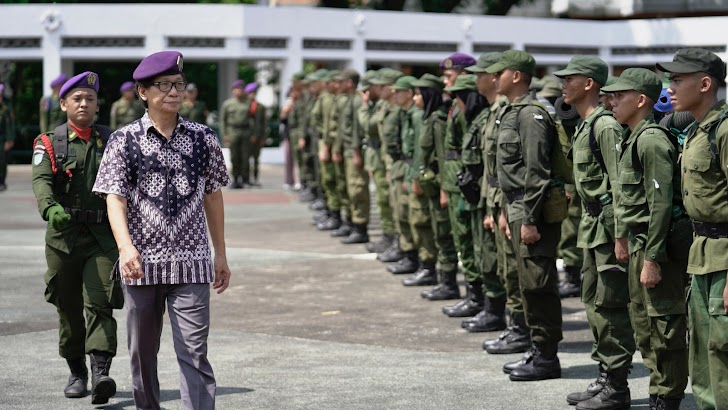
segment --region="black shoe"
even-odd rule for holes
[[[471,324],[475,323],[481,319],[485,314],[485,309],[480,312],[474,316],[463,320],[461,323],[461,328],[465,329]]]
[[[109,398],[115,395],[116,391],[116,383],[109,375],[112,358],[110,355],[103,353],[91,353],[92,379],[92,404],[104,404],[108,402]]]
[[[340,237],[344,238],[349,236],[350,235],[352,231],[352,227],[350,222],[346,221],[344,221],[339,228],[331,232],[331,237]]]
[[[351,231],[350,235],[344,238],[339,241],[343,244],[355,244],[366,243],[369,241],[369,237],[367,233],[367,226],[364,224],[360,225],[353,225],[352,231]]]
[[[329,218],[323,222],[322,222],[317,225],[318,230],[325,231],[332,231],[338,229],[342,224],[341,218],[339,212],[331,212]]]
[[[482,287],[482,281],[478,280],[466,284],[467,293],[464,299],[454,305],[446,306],[442,308],[444,314],[450,317],[471,317],[476,315],[485,308],[485,302]]]
[[[437,278],[436,271],[434,265],[425,265],[423,264],[418,271],[416,271],[413,275],[403,279],[402,284],[405,286],[424,286],[435,285],[437,282]]]
[[[649,404],[649,410],[656,410],[657,408],[657,404],[658,396],[655,394],[650,394],[649,397],[648,406]]]
[[[312,202],[316,200],[316,196],[312,191],[308,189],[305,189],[300,192],[299,197],[299,201],[306,203],[308,203]]]
[[[439,282],[434,288],[421,292],[421,297],[431,301],[452,300],[460,299],[460,291],[456,279],[457,271],[445,272],[441,271],[437,271]]]
[[[656,410],[679,410],[682,399],[667,399],[663,397],[658,397],[656,401]]]
[[[576,410],[616,410],[629,409],[631,405],[631,400],[630,391],[628,387],[627,379],[629,371],[629,367],[623,367],[606,373],[605,381],[601,389],[592,397],[576,404]]]
[[[576,297],[580,296],[581,292],[580,285],[568,282],[560,283],[558,288],[560,297],[563,299],[564,298]]]
[[[568,404],[573,405],[590,399],[598,394],[603,388],[606,381],[607,374],[603,367],[599,364],[599,375],[597,379],[588,385],[585,391],[571,393],[567,395],[566,400]]]
[[[87,396],[88,370],[85,362],[85,358],[80,359],[67,360],[68,365],[71,372],[69,376],[67,385],[64,390],[65,397],[70,398],[81,398]]]
[[[550,348],[548,353],[535,345],[533,356],[523,364],[516,367],[510,373],[508,378],[512,381],[538,381],[559,378],[561,378],[561,369],[560,362],[556,354],[556,348]]]
[[[243,188],[243,184],[238,181],[236,181],[231,185],[231,189],[241,189]]]
[[[406,252],[404,257],[395,263],[391,263],[386,266],[387,271],[393,274],[407,274],[416,272],[419,266],[418,264],[416,252]]]
[[[381,261],[386,263],[391,262],[396,262],[405,257],[405,254],[399,249],[399,245],[398,241],[394,241],[388,249],[381,253],[377,254],[377,259]]]
[[[483,348],[490,354],[501,354],[522,353],[527,351],[531,346],[530,332],[526,329],[518,326],[509,326],[505,331],[500,334],[498,338],[491,341],[485,341],[483,344]]]
[[[316,211],[318,210],[322,210],[326,208],[327,204],[325,200],[321,198],[318,198],[309,204],[309,208],[312,210]]]
[[[381,253],[386,251],[392,244],[397,237],[394,235],[383,235],[378,241],[374,242],[370,242],[366,244],[366,250],[371,253]]]
[[[468,332],[487,332],[500,331],[506,329],[505,312],[505,305],[506,301],[505,297],[497,298],[484,297],[484,310],[477,315],[476,314],[477,320],[468,324],[465,328]]]
[[[504,373],[509,374],[516,368],[527,363],[532,357],[535,351],[533,348],[529,348],[519,360],[505,363],[502,369]]]
[[[6,191],[7,189],[7,185],[4,183],[0,183],[0,192]]]
[[[315,212],[312,219],[312,224],[316,226],[321,223],[327,220],[330,216],[329,211],[325,209],[320,211],[315,211]]]

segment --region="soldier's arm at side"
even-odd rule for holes
[[[540,221],[544,197],[551,179],[551,170],[544,165],[550,163],[550,152],[552,145],[546,122],[547,113],[541,110],[532,111],[527,108],[521,109],[518,133],[521,141],[523,159],[526,170],[523,201],[524,207],[524,217],[523,224],[532,225]],[[543,119],[538,119],[540,115]]]
[[[617,149],[623,131],[620,125],[610,117],[600,117],[599,121],[606,124],[597,135],[597,141],[600,148],[607,171],[607,177],[610,183],[612,196],[612,202],[614,208],[618,201],[620,188],[619,181],[619,169],[620,153]],[[629,234],[626,226],[617,212],[614,212],[615,220],[615,237],[620,238],[626,238]]]
[[[32,187],[37,201],[39,213],[46,222],[48,219],[47,210],[53,205],[58,203],[53,192],[53,180],[54,176],[52,170],[50,158],[47,152],[43,149],[42,159],[40,163],[32,165]],[[34,149],[36,153],[43,145],[39,138]]]
[[[647,242],[645,248],[645,261],[665,262],[667,258],[666,247],[666,239],[669,231],[672,214],[672,201],[673,191],[672,182],[674,162],[671,156],[675,154],[671,144],[664,135],[655,135],[662,132],[649,130],[642,134],[637,141],[640,159],[644,170],[643,178],[647,202],[650,212],[650,219],[648,225]]]

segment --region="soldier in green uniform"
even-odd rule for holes
[[[724,121],[728,108],[724,100],[718,100],[718,90],[723,85],[726,74],[725,63],[715,54],[703,49],[690,48],[677,50],[672,62],[658,64],[657,69],[671,73],[669,91],[675,110],[679,112],[690,112],[696,121],[691,128],[683,145],[682,160],[682,197],[686,212],[692,220],[695,234],[688,258],[687,273],[692,275],[689,305],[690,319],[690,372],[693,394],[700,410],[728,409],[728,348],[728,288],[726,284],[728,265],[728,123]]]
[[[629,126],[621,142],[621,157],[619,166],[620,182],[616,213],[629,230],[628,238],[617,234],[615,252],[618,260],[626,262],[629,248],[629,271],[630,315],[637,343],[646,366],[650,371],[649,392],[658,409],[678,409],[686,388],[688,376],[688,353],[686,343],[687,318],[685,301],[686,271],[672,258],[675,249],[668,254],[667,246],[674,206],[680,203],[679,172],[676,164],[678,151],[668,136],[669,131],[654,124],[652,109],[662,89],[661,78],[652,71],[641,68],[631,68],[624,71],[615,84],[601,89],[613,94],[612,102],[614,115],[618,122]]]
[[[533,345],[522,360],[504,365],[504,371],[509,372],[512,381],[533,381],[561,377],[561,368],[557,353],[558,342],[563,338],[562,331],[561,305],[557,287],[558,276],[555,263],[556,247],[560,238],[560,224],[566,216],[566,200],[563,188],[558,186],[560,176],[556,175],[551,158],[561,150],[553,121],[543,106],[535,102],[535,96],[528,92],[536,61],[525,51],[510,50],[503,53],[499,61],[485,70],[489,73],[498,73],[498,93],[508,97],[510,104],[501,116],[497,155],[499,183],[507,200],[507,214],[510,232],[518,261],[519,281],[527,324],[530,328]]]
[[[4,95],[5,88],[4,84],[0,83],[0,192],[5,191],[7,188],[6,184],[7,168],[7,153],[14,145],[15,138],[14,119],[12,108],[5,100]]]
[[[90,354],[92,373],[92,404],[103,404],[116,393],[115,381],[109,377],[109,369],[117,347],[117,326],[112,312],[123,307],[123,296],[119,284],[110,280],[111,269],[118,258],[117,247],[107,218],[105,201],[91,192],[110,131],[107,127],[93,125],[94,117],[98,111],[98,75],[85,71],[66,82],[59,92],[61,110],[67,114],[68,122],[59,126],[51,133],[43,133],[34,143],[32,183],[41,216],[48,221],[45,251],[48,269],[45,275],[47,301],[56,306],[59,316],[59,354],[67,360],[71,373],[64,391],[65,397],[76,398],[86,396],[88,376],[84,354]]]
[[[345,77],[342,72],[337,72],[333,79],[336,83],[337,93],[335,101],[335,109],[332,113],[331,121],[336,123],[334,128],[331,149],[335,180],[336,180],[336,194],[341,204],[342,221],[340,227],[331,232],[331,237],[348,237],[352,231],[352,224],[351,207],[347,187],[347,179],[346,166],[344,154],[344,134],[352,132],[350,130],[342,131],[341,126],[349,126],[341,121],[345,116],[344,111],[348,109],[357,86],[347,80],[351,75],[350,71]],[[346,79],[346,86],[342,85]]]
[[[392,84],[403,74],[398,71],[388,68],[384,68],[377,71],[375,75],[368,80],[370,84],[367,90],[363,91],[363,103],[359,113],[359,119],[366,136],[365,161],[365,168],[371,175],[375,185],[375,198],[380,217],[380,223],[383,235],[378,241],[367,243],[366,248],[368,252],[383,253],[397,242],[397,234],[395,226],[392,205],[389,200],[389,186],[385,164],[381,154],[382,142],[379,124],[388,105],[388,101],[391,96],[391,90],[385,88],[384,84]]]
[[[66,74],[62,73],[51,82],[50,86],[52,90],[51,95],[42,97],[39,104],[40,110],[39,117],[40,121],[39,124],[41,132],[51,131],[57,126],[64,123],[66,120],[66,114],[61,110],[59,100],[59,93],[62,86],[64,85],[68,78]]]
[[[554,74],[564,79],[563,88],[564,102],[575,107],[583,120],[575,132],[571,149],[577,200],[584,209],[579,227],[577,246],[584,249],[582,300],[586,306],[587,319],[595,339],[592,349],[592,358],[599,363],[599,377],[584,391],[567,395],[567,402],[585,410],[625,408],[630,406],[631,400],[627,379],[636,348],[628,310],[629,296],[626,266],[618,262],[614,253],[615,237],[625,237],[627,232],[626,227],[619,218],[615,218],[613,206],[619,184],[619,153],[617,149],[623,129],[614,117],[599,102],[599,93],[608,76],[608,65],[600,59],[592,56],[574,56],[564,70],[558,71]]]
[[[328,218],[316,225],[319,230],[335,231],[342,225],[342,200],[337,189],[336,177],[337,173],[336,166],[333,160],[333,145],[338,135],[337,110],[338,81],[334,81],[334,77],[340,73],[336,70],[331,70],[326,73],[322,80],[325,84],[325,91],[321,93],[313,110],[313,114],[320,139],[318,143],[318,158],[320,163],[321,183],[325,195],[328,212]]]
[[[225,145],[229,147],[230,151],[232,166],[232,183],[231,188],[236,189],[244,188],[245,185],[250,185],[250,165],[249,161],[251,149],[251,144],[248,136],[253,126],[253,122],[249,114],[250,110],[250,103],[245,97],[244,89],[245,83],[241,80],[235,80],[231,85],[232,97],[223,102],[220,112],[220,123]]]
[[[306,189],[311,195],[302,194],[302,201],[311,202],[309,206],[312,209],[317,208],[319,212],[324,213],[325,203],[322,198],[317,152],[318,136],[312,124],[312,114],[314,106],[322,89],[322,84],[318,78],[318,72],[307,74],[302,81],[304,88],[302,96],[302,105],[300,115],[300,126],[301,130],[298,138],[298,149],[301,151],[302,161],[304,165],[301,171],[301,178],[305,185]]]
[[[311,202],[315,199],[315,195],[310,188],[311,173],[307,168],[307,158],[305,154],[305,137],[306,133],[305,124],[305,119],[307,115],[305,110],[310,94],[306,86],[303,82],[305,78],[305,73],[300,72],[293,75],[291,80],[292,84],[291,93],[290,97],[292,104],[290,111],[287,115],[287,124],[289,132],[289,144],[291,148],[293,158],[298,171],[298,178],[300,185],[299,199],[303,202]]]
[[[437,300],[460,299],[459,287],[455,281],[458,261],[457,253],[452,235],[447,207],[440,204],[440,185],[438,173],[444,158],[444,146],[448,106],[443,100],[443,84],[440,78],[431,74],[425,74],[418,80],[411,83],[416,87],[415,104],[423,110],[423,122],[415,151],[415,157],[411,175],[411,203],[426,201],[429,210],[433,233],[437,251],[437,261],[435,273],[422,269],[413,276],[404,280],[403,284],[407,286],[421,286],[436,282],[435,288],[423,291],[421,297],[439,295]],[[413,206],[424,208],[425,203]]]
[[[141,103],[135,98],[134,89],[134,82],[128,81],[122,84],[120,88],[121,98],[113,103],[111,104],[110,119],[110,128],[113,130],[120,128],[140,118],[144,115],[145,109]]]
[[[247,160],[249,163],[252,159],[253,177],[249,184],[255,186],[260,186],[259,175],[259,160],[261,149],[265,146],[267,125],[266,122],[266,107],[258,103],[256,97],[256,93],[258,88],[258,84],[254,82],[246,85],[244,92],[248,100],[250,108],[248,114],[252,121],[249,138],[250,144],[250,156]]]
[[[317,198],[308,206],[315,211],[313,221],[315,226],[325,221],[330,217],[325,190],[323,183],[323,168],[319,153],[319,147],[322,143],[322,135],[324,124],[324,119],[322,115],[322,103],[330,104],[333,98],[326,90],[326,82],[324,81],[328,75],[328,69],[319,69],[307,76],[305,81],[309,82],[309,90],[312,94],[307,108],[305,149],[310,158],[310,162],[313,172],[312,189],[316,194]]]
[[[199,90],[195,83],[188,83],[185,93],[185,98],[180,107],[179,114],[182,117],[194,122],[204,124],[209,113],[205,102],[198,99],[199,94]]]

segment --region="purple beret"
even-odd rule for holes
[[[68,77],[65,73],[62,73],[51,82],[50,86],[53,88],[60,86],[61,86],[67,81]]]
[[[463,69],[466,67],[476,64],[476,60],[471,56],[464,53],[457,52],[453,54],[444,60],[439,64],[440,68],[445,69]]]
[[[99,78],[97,74],[89,71],[87,71],[73,77],[66,82],[61,89],[58,96],[62,99],[71,90],[75,88],[88,88],[93,90],[98,93],[99,87]]]
[[[251,83],[246,86],[245,85],[244,92],[247,93],[251,93],[256,91],[258,87],[258,85],[256,82],[252,82],[254,83]]]
[[[120,92],[122,92],[122,93],[129,90],[133,90],[134,86],[134,83],[130,81],[125,81],[120,87]]]
[[[245,86],[246,86],[244,81],[239,79],[234,81],[233,81],[230,88],[232,89],[241,88],[245,88]]]
[[[0,97],[4,91],[5,85],[2,83],[0,83]]]
[[[181,74],[183,66],[183,57],[181,53],[177,51],[162,51],[150,55],[144,58],[138,65],[133,74],[133,79],[137,81],[151,79],[160,75],[166,75]]]

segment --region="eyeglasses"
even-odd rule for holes
[[[154,86],[158,87],[160,91],[165,92],[169,92],[172,88],[173,84],[177,91],[184,91],[186,88],[188,83],[183,81],[177,82],[164,81],[160,82],[156,82],[152,83]]]

